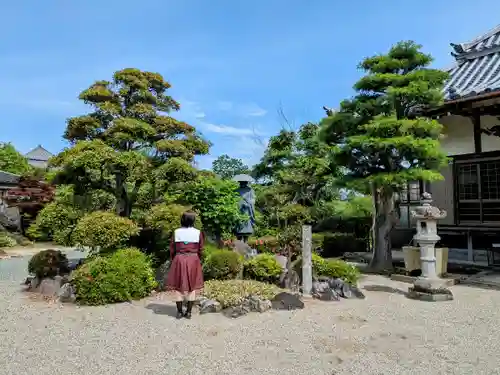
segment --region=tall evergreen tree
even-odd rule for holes
[[[364,59],[359,66],[366,74],[354,86],[357,93],[354,99],[342,102],[338,112],[332,113],[322,121],[322,135],[324,140],[335,148],[334,163],[347,169],[343,180],[348,183],[362,183],[371,194],[374,207],[372,235],[373,260],[371,265],[374,270],[391,269],[392,265],[390,233],[398,219],[395,204],[395,194],[404,189],[409,181],[419,180],[430,181],[442,178],[439,170],[447,160],[446,155],[441,151],[439,140],[443,125],[434,120],[419,116],[426,107],[438,105],[442,100],[442,87],[448,76],[444,71],[427,68],[433,60],[431,56],[420,51],[422,46],[410,41],[403,41],[393,46],[387,54],[379,55]]]

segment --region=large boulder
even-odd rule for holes
[[[336,301],[340,300],[340,298],[353,298],[364,299],[365,295],[355,286],[349,284],[345,282],[342,279],[336,278],[321,277],[313,282],[312,289],[312,293],[313,297],[321,300]]]

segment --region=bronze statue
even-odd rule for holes
[[[240,212],[249,216],[249,220],[243,223],[236,229],[236,233],[237,239],[246,243],[248,241],[248,237],[253,234],[253,226],[255,223],[255,194],[253,189],[248,184],[253,180],[250,176],[242,174],[234,177],[233,176],[233,180],[239,182],[240,186],[237,190],[241,197],[240,204]]]

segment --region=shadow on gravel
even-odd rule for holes
[[[176,316],[177,310],[175,306],[171,305],[161,304],[155,303],[151,303],[146,306],[146,309],[152,310],[155,314],[164,315],[166,315],[174,317]]]
[[[367,285],[362,288],[368,291],[379,292],[391,293],[394,294],[405,295],[408,293],[407,292],[396,288],[388,287],[390,286],[374,285]]]

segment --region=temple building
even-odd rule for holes
[[[450,259],[467,261],[487,265],[500,264],[500,256],[491,251],[493,244],[500,243],[500,25],[470,42],[457,44],[451,43],[452,55],[455,59],[455,65],[449,69],[450,77],[444,88],[445,102],[441,107],[430,111],[427,115],[439,120],[444,125],[444,137],[441,143],[444,150],[450,158],[450,164],[441,171],[445,180],[431,184],[411,183],[401,199],[401,221],[393,236],[394,247],[401,247],[411,241],[413,222],[410,213],[412,205],[417,205],[420,196],[424,189],[432,194],[434,205],[447,211],[449,215],[439,224],[439,234],[442,238],[440,246],[450,248]]]

